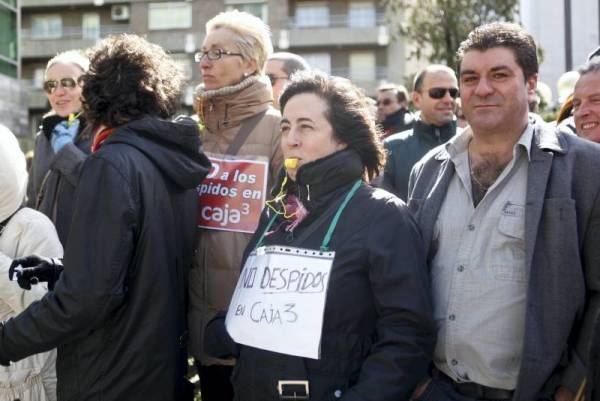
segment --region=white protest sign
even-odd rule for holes
[[[323,252],[315,250],[278,246],[259,247],[250,254],[242,271],[230,304],[226,320],[227,331],[236,342],[257,348],[291,355],[319,359],[320,355],[320,345],[324,311],[329,279],[335,252]]]

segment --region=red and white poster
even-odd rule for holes
[[[212,165],[211,171],[198,187],[199,201],[198,226],[208,229],[254,233],[257,227],[260,215],[265,203],[266,199],[268,168],[268,161],[259,159],[253,160],[231,156],[218,156],[208,155]]]

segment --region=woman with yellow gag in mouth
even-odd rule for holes
[[[433,352],[435,337],[425,253],[416,225],[404,203],[389,192],[371,187],[367,181],[381,170],[385,161],[378,130],[363,93],[347,80],[315,72],[295,74],[281,97],[281,143],[285,168],[261,217],[260,224],[246,250],[241,273],[226,319],[214,319],[207,328],[207,351],[221,356],[232,355],[238,358],[232,379],[237,401],[286,399],[395,401],[409,399],[414,388],[427,371]]]
[[[70,226],[75,188],[81,166],[91,151],[91,133],[84,129],[86,124],[81,112],[82,107],[81,98],[82,88],[80,78],[88,69],[90,60],[78,51],[67,51],[56,56],[48,62],[45,73],[44,89],[52,110],[45,115],[35,139],[34,154],[27,191],[27,205],[40,211],[48,216],[55,225],[61,242],[65,245]]]

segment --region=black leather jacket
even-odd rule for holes
[[[383,143],[388,155],[383,177],[383,187],[407,202],[407,196],[409,176],[413,165],[418,161],[430,150],[447,141],[455,135],[457,128],[455,119],[444,126],[436,126],[425,123],[421,119],[417,119],[414,124],[412,129],[388,137]]]

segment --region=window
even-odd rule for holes
[[[302,54],[302,56],[307,62],[310,65],[312,69],[316,69],[329,74],[331,73],[331,58],[329,53],[308,53],[306,54]]]
[[[0,7],[0,56],[4,57],[16,62],[17,56],[17,13],[7,8]]]
[[[100,17],[98,13],[84,13],[82,17],[82,35],[83,39],[87,39],[96,40],[100,38]]]
[[[372,2],[364,1],[358,1],[356,2],[351,2],[349,9],[349,25],[352,27],[374,27],[376,24],[376,12],[374,4]]]
[[[247,12],[261,18],[264,22],[268,22],[268,10],[267,5],[265,0],[227,0],[225,1],[227,11],[230,11],[234,9]]]
[[[149,3],[149,29],[153,30],[176,29],[189,29],[192,25],[192,16],[191,3],[187,2],[170,2],[166,3]]]
[[[358,81],[371,81],[376,79],[375,56],[374,52],[355,52],[350,54],[350,79]]]
[[[172,54],[171,56],[179,68],[182,73],[185,80],[190,80],[192,77],[192,68],[193,70],[192,56],[185,54]]]
[[[62,19],[60,15],[56,14],[57,15],[40,15],[32,17],[31,36],[34,39],[54,39],[62,37]]]
[[[329,10],[326,2],[303,2],[301,3],[297,3],[296,14],[296,25],[299,27],[329,26]]]
[[[44,80],[45,76],[45,68],[41,67],[35,69],[33,74],[32,85],[34,88],[38,89],[42,89],[43,87]]]

